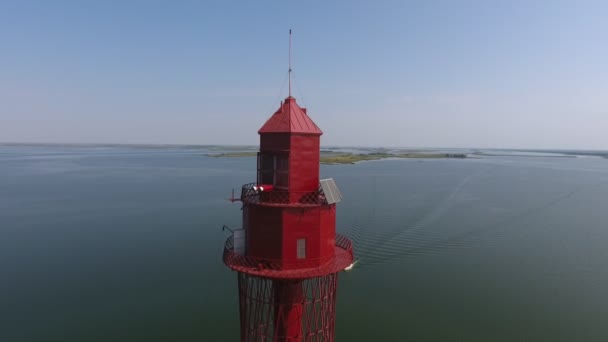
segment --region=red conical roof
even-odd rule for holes
[[[258,132],[259,134],[268,133],[287,133],[310,134],[315,134],[320,135],[323,133],[319,128],[306,113],[306,110],[298,106],[294,97],[288,96],[280,107],[266,122],[260,129]]]

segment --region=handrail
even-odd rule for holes
[[[308,206],[323,205],[328,203],[322,190],[320,187],[314,191],[284,191],[275,189],[271,191],[265,192],[254,190],[255,183],[251,183],[243,185],[241,195],[241,201],[245,204],[255,204],[278,205],[301,206]]]
[[[330,261],[336,257],[333,255],[328,257],[312,259],[288,261],[276,259],[263,258],[240,255],[234,252],[234,238],[232,235],[226,240],[223,255],[224,264],[261,270],[272,270],[277,271],[293,269],[301,269],[314,268]],[[336,233],[335,245],[340,248],[346,251],[350,260],[354,258],[352,242],[346,237]]]

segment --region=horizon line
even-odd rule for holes
[[[179,144],[173,143],[86,143],[64,142],[4,142],[0,141],[0,146],[39,146],[88,147],[101,146],[124,147],[212,147],[259,147],[258,143],[254,145],[240,144],[189,144],[183,143]],[[349,148],[383,148],[406,149],[425,149],[429,150],[434,149],[467,149],[472,150],[476,149],[495,150],[528,151],[588,151],[607,152],[608,149],[591,149],[587,148],[583,149],[561,148],[518,148],[496,147],[436,147],[404,146],[363,145],[321,145],[321,147],[330,148],[328,147]]]

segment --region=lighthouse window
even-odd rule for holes
[[[306,258],[306,239],[302,238],[303,239],[297,239],[297,257],[298,259],[302,259]]]
[[[260,163],[260,175],[259,184],[274,184],[275,157],[274,155],[266,154],[262,154],[259,159]]]
[[[289,159],[287,154],[279,153],[280,154],[260,153],[258,156],[258,184],[271,184],[276,186],[285,188],[288,186],[289,178]]]
[[[278,157],[277,155],[276,172],[276,181],[275,185],[279,187],[287,187],[288,185],[288,157],[285,155],[279,155]]]

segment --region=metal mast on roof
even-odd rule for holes
[[[291,65],[291,57],[292,39],[292,31],[290,28],[289,33],[289,67],[288,71],[289,77],[289,97],[291,97],[291,74],[292,70]]]

